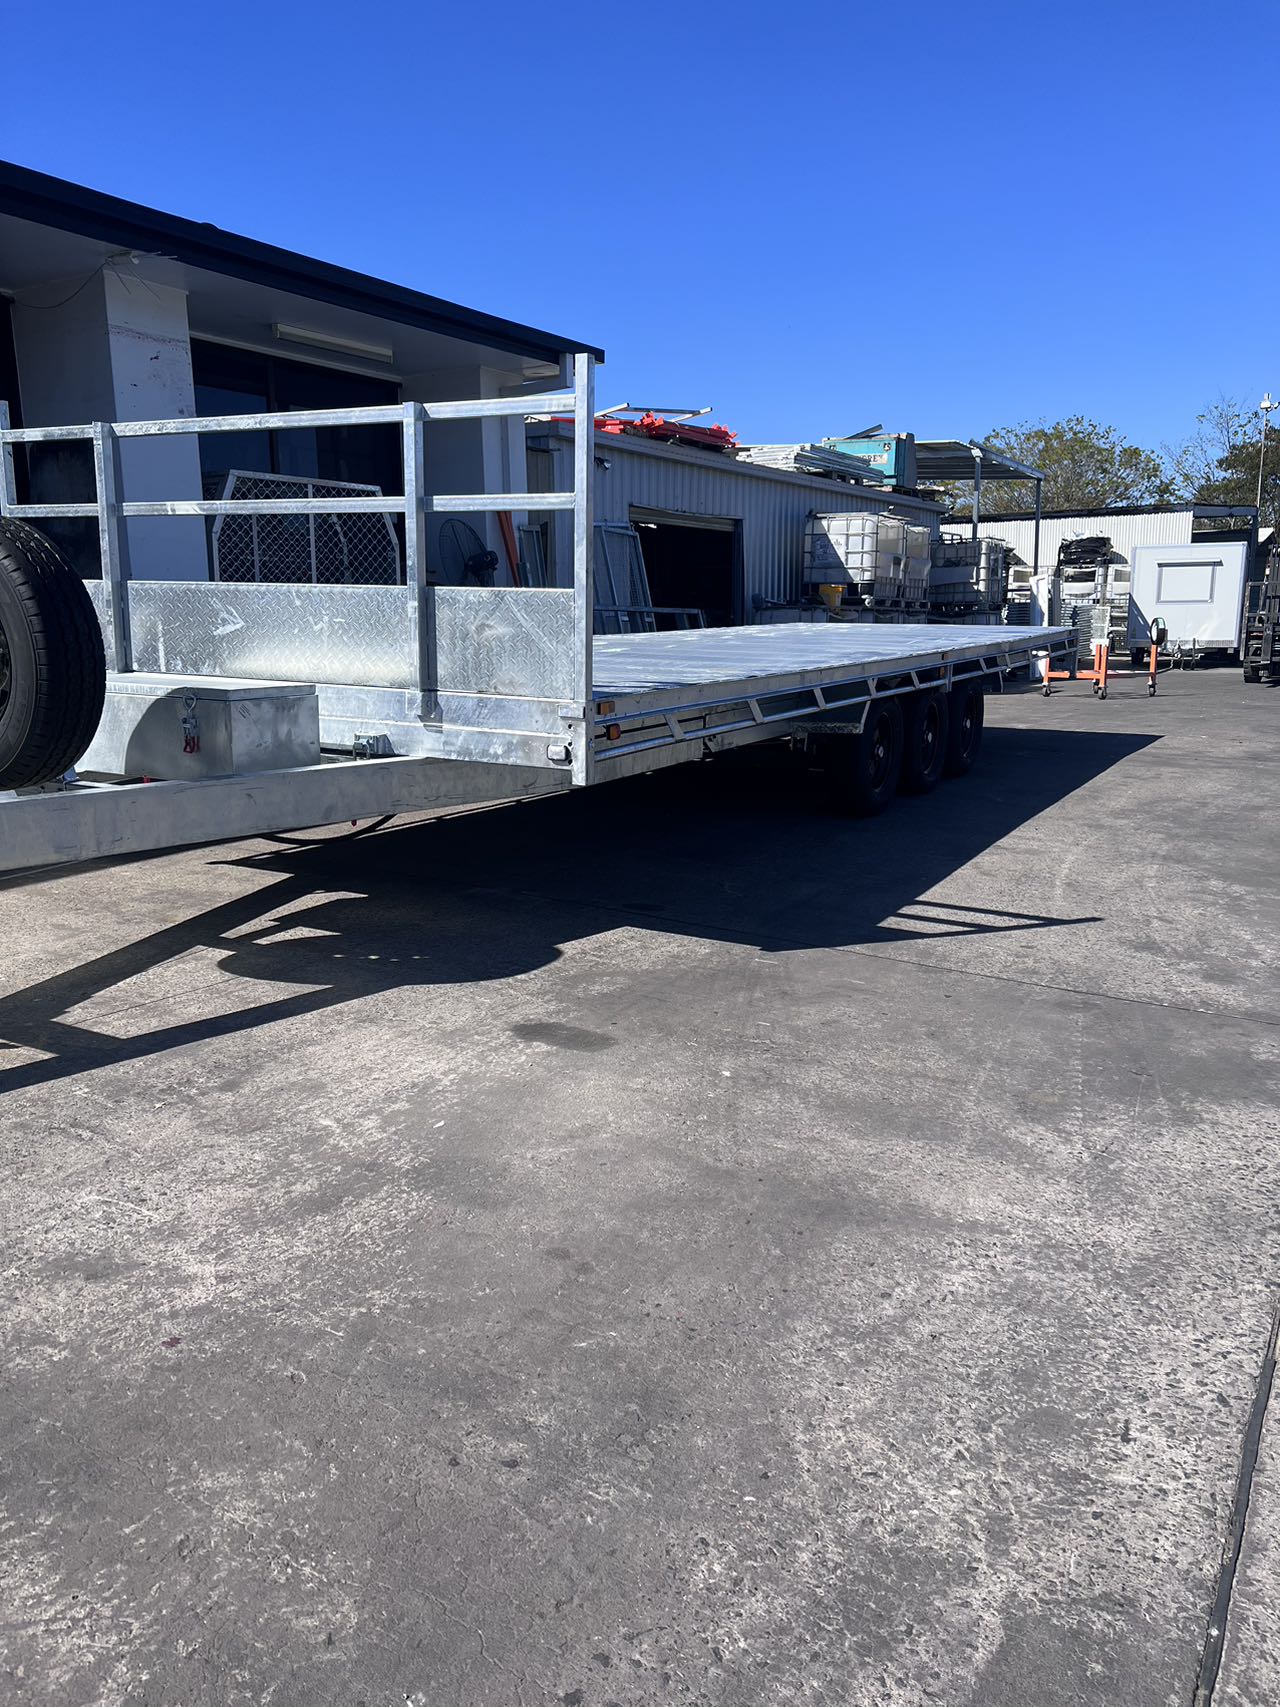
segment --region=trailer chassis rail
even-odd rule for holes
[[[164,849],[231,841],[337,823],[530,798],[569,789],[569,776],[524,766],[464,764],[442,759],[370,758],[211,779],[123,783],[68,782],[0,798],[0,872],[15,872],[139,854]]]

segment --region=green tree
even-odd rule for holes
[[[1180,495],[1198,503],[1252,507],[1258,497],[1259,466],[1262,461],[1262,489],[1259,521],[1262,526],[1280,527],[1280,429],[1272,425],[1267,431],[1264,457],[1260,412],[1246,408],[1240,401],[1221,397],[1197,417],[1197,430],[1183,445],[1167,453],[1168,464]]]
[[[1082,511],[1105,507],[1168,502],[1177,495],[1174,481],[1161,456],[1128,442],[1117,430],[1078,415],[1055,422],[1024,422],[1016,426],[993,429],[982,441],[1044,474],[1042,501],[1045,510]],[[1033,482],[983,480],[982,514],[992,516],[1029,511],[1036,501]],[[972,506],[972,483],[956,484],[951,491],[958,510]]]

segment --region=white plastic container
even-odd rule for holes
[[[926,600],[931,568],[931,537],[929,528],[907,524],[905,528],[905,559],[903,579],[903,593],[907,603],[922,603]]]
[[[902,596],[907,556],[907,535],[925,533],[924,529],[910,528],[898,517],[860,512],[812,515],[808,520],[804,539],[803,578],[806,586],[845,584],[864,597],[888,601]]]
[[[1009,549],[1006,541],[992,537],[966,538],[955,535],[944,535],[933,544],[930,580],[930,601],[939,608],[958,609],[970,606],[990,610],[1000,608],[1007,598]]]

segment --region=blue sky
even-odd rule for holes
[[[601,399],[702,405],[747,439],[801,440],[881,422],[925,436],[967,435],[1021,419],[1085,413],[1153,446],[1185,435],[1208,400],[1280,387],[1279,10],[1275,2],[933,5],[680,6],[352,4],[86,5],[8,8],[0,153],[24,164],[605,346]]]

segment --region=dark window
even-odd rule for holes
[[[18,503],[92,503],[95,498],[92,452],[85,442],[70,441],[14,447],[14,484]],[[89,518],[45,518],[38,525],[84,577],[100,574],[97,523]],[[8,404],[11,426],[24,425],[12,321],[12,304],[8,298],[0,297],[0,398]]]
[[[22,425],[15,350],[12,329],[11,302],[7,297],[0,297],[0,400],[8,403],[12,426]]]
[[[197,414],[208,415],[374,406],[400,402],[396,382],[253,353],[194,339],[191,345]],[[376,485],[386,494],[403,491],[399,433],[394,426],[201,435],[201,466],[207,490],[231,469]]]

